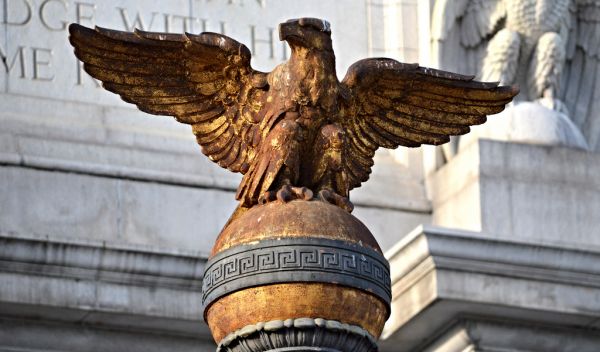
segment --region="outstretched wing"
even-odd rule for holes
[[[571,118],[585,136],[591,150],[600,151],[600,0],[574,0],[572,8],[573,15],[567,47],[567,58],[561,81],[561,86],[560,98],[567,106]]]
[[[268,89],[266,74],[252,70],[250,64],[251,52],[243,45],[228,37],[212,33],[203,33],[199,35],[154,33],[138,31],[131,33],[98,28],[94,30],[73,23],[69,28],[71,43],[74,47],[76,56],[84,63],[84,69],[93,77],[102,81],[104,88],[121,96],[124,101],[135,104],[141,110],[151,114],[174,116],[179,122],[190,124],[203,153],[221,166],[235,172],[245,173],[269,127],[265,120],[269,116],[267,100]]]
[[[451,135],[461,135],[469,132],[469,126],[480,124],[486,121],[486,115],[500,113],[518,92],[516,87],[500,86],[496,83],[486,83],[473,81],[474,76],[467,76],[421,67],[416,64],[404,64],[391,59],[363,59],[351,66],[342,83],[342,93],[345,98],[345,103],[338,122],[346,131],[348,144],[344,160],[344,168],[348,176],[350,189],[357,187],[369,177],[375,152],[379,147],[392,148],[399,146],[418,147],[424,144],[440,145],[449,141]]]
[[[481,71],[483,60],[489,40],[503,25],[503,21],[506,16],[505,0],[436,0],[433,8],[431,33],[432,65],[441,69],[466,74],[478,75]]]

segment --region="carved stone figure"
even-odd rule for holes
[[[436,0],[432,22],[433,54],[438,66],[445,69],[476,75],[483,80],[499,81],[503,84],[518,84],[525,88],[515,101],[534,101],[568,116],[584,134],[591,149],[600,150],[600,101],[597,97],[600,92],[600,85],[596,86],[598,81],[600,52],[600,0]],[[568,129],[568,123],[560,122],[561,126]]]
[[[245,174],[236,194],[240,204],[219,236],[206,266],[203,282],[204,316],[221,351],[377,351],[376,341],[390,312],[391,290],[389,266],[372,234],[360,221],[350,214],[349,191],[369,179],[375,151],[380,147],[436,145],[448,142],[451,135],[469,133],[469,126],[484,123],[487,115],[500,112],[518,92],[517,87],[472,81],[474,76],[465,76],[381,58],[362,60],[351,66],[341,83],[337,78],[329,23],[320,19],[302,18],[282,23],[279,28],[280,39],[289,42],[292,57],[269,73],[258,72],[250,66],[251,54],[247,47],[228,37],[213,33],[192,34],[132,33],[70,25],[71,42],[86,71],[103,82],[103,86],[147,113],[174,116],[179,122],[190,124],[203,153],[224,168]]]

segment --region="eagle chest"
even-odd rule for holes
[[[568,12],[569,5],[571,0],[527,0],[523,1],[507,0],[507,28],[511,28],[519,32],[536,39],[544,33],[550,31],[559,31],[561,26],[564,22]]]
[[[279,72],[276,73],[273,80],[276,86],[287,99],[283,99],[286,102],[288,111],[293,110],[298,111],[299,107],[308,107],[321,109],[327,112],[331,112],[335,109],[338,92],[338,84],[335,70],[328,65],[325,60],[317,56],[301,62],[290,62],[281,66]]]

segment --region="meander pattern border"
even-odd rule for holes
[[[388,261],[380,253],[372,249],[344,241],[315,238],[289,238],[277,240],[264,240],[252,245],[242,245],[231,248],[218,254],[207,262],[202,286],[203,290],[202,302],[205,308],[213,301],[231,292],[250,287],[276,283],[295,282],[319,282],[326,283],[335,282],[341,285],[353,287],[371,292],[389,304],[391,300],[391,285]]]

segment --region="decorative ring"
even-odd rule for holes
[[[239,245],[219,253],[208,261],[203,280],[203,290],[202,303],[205,310],[214,300],[232,292],[251,287],[280,283],[305,282],[334,283],[367,291],[377,296],[389,305],[391,300],[391,285],[388,261],[380,253],[372,249],[345,241],[316,238],[287,238],[276,240],[266,240],[250,245]]]
[[[302,352],[307,351],[329,352],[354,351],[374,352],[378,350],[375,338],[359,326],[346,324],[333,320],[327,320],[320,318],[298,318],[296,319],[277,320],[249,325],[229,334],[218,343],[217,352],[237,352],[248,351],[247,346],[252,346],[252,351],[258,352],[269,351],[289,352],[294,351]],[[289,338],[291,333],[294,338]]]

